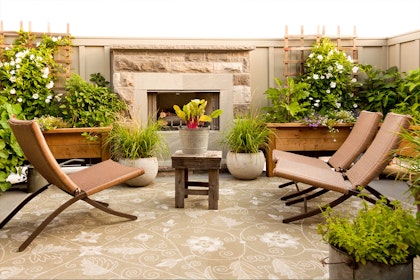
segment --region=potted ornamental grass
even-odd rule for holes
[[[144,168],[145,173],[139,177],[128,180],[126,183],[131,186],[146,186],[152,183],[156,177],[158,172],[158,160],[157,156],[163,155],[168,152],[168,147],[162,136],[159,132],[161,127],[159,123],[150,121],[147,125],[144,125],[138,121],[130,119],[121,118],[111,126],[113,127],[109,132],[105,141],[105,145],[109,151],[112,158],[124,165]]]
[[[264,151],[267,151],[271,131],[266,125],[264,121],[258,113],[239,114],[233,121],[231,125],[223,135],[222,142],[228,149],[226,160],[227,167],[230,173],[237,179],[252,180],[260,176],[264,168],[265,160]]]
[[[209,127],[205,125],[209,123],[214,119],[219,117],[223,112],[220,108],[206,114],[207,101],[204,99],[193,99],[181,108],[177,105],[173,106],[176,114],[182,121],[186,125],[178,127],[179,129],[182,147],[182,152],[186,154],[202,154],[206,152],[208,147],[209,131]]]
[[[388,202],[385,198],[381,198],[376,204],[370,205],[363,199],[360,209],[355,216],[341,214],[328,208],[323,213],[325,221],[318,226],[318,231],[322,236],[323,240],[330,245],[328,264],[330,279],[413,279],[413,259],[420,254],[420,222],[408,207],[404,208],[399,200]]]

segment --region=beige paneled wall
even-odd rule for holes
[[[226,45],[253,46],[256,48],[250,52],[250,63],[252,102],[254,106],[260,107],[267,104],[263,92],[269,87],[274,86],[274,77],[278,77],[283,79],[284,68],[283,63],[284,51],[283,53],[284,39],[272,39],[268,40],[260,39],[238,39],[234,40],[222,39],[165,39],[131,38],[75,38],[72,56],[72,71],[79,73],[82,77],[88,80],[91,74],[98,72],[102,73],[106,79],[112,82],[110,46],[127,44],[134,45],[211,45],[225,46]],[[359,48],[359,63],[367,64],[371,64],[378,68],[385,69],[394,65],[398,66],[401,71],[405,71],[420,68],[420,30],[390,38],[377,38],[373,39],[365,38],[357,38],[357,45]]]

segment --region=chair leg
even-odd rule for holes
[[[137,218],[137,216],[132,215],[116,211],[107,207],[107,204],[93,200],[87,197],[83,199],[85,201],[91,205],[107,213],[115,215],[121,217],[126,218],[130,220],[136,220]]]
[[[283,188],[293,184],[295,184],[298,190],[299,190],[296,183],[297,182],[292,181],[279,185],[279,188]]]
[[[0,224],[0,229],[2,229],[18,212],[29,202],[38,195],[47,189],[51,185],[49,184],[48,184],[27,196],[18,206],[14,208],[12,212],[5,218],[3,220]]]
[[[288,206],[301,202],[303,202],[305,198],[305,200],[309,200],[317,197],[329,191],[325,189],[323,189],[319,191],[307,196],[298,198],[293,200],[286,201],[286,205]]]
[[[292,194],[281,197],[281,200],[286,201],[284,200],[289,200],[289,199],[297,197],[310,192],[318,188],[316,187],[312,186],[310,187],[297,192],[293,193]]]
[[[343,202],[352,196],[354,195],[350,194],[346,194],[344,195],[343,195],[338,198],[330,203],[318,208],[313,210],[306,213],[300,214],[283,220],[283,223],[288,223],[299,220],[309,217],[319,214],[323,211],[329,206],[332,208]]]
[[[59,214],[64,210],[76,202],[86,197],[86,193],[83,192],[73,197],[65,203],[63,204],[48,216],[35,230],[21,245],[17,251],[21,252],[35,239],[50,222]]]

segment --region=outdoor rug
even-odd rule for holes
[[[92,197],[110,203],[111,208],[138,216],[137,221],[128,221],[93,208],[85,202],[78,202],[63,212],[22,252],[17,252],[17,248],[23,241],[50,212],[70,197],[53,186],[29,204],[0,232],[0,279],[197,279],[328,279],[328,265],[324,266],[320,261],[328,257],[328,247],[317,232],[317,226],[323,220],[320,215],[290,224],[283,224],[281,219],[303,211],[303,205],[287,206],[279,198],[294,190],[292,186],[281,189],[277,186],[284,181],[278,178],[261,177],[252,181],[239,181],[226,174],[221,176],[219,210],[208,210],[207,196],[191,196],[185,200],[185,209],[174,208],[174,177],[158,177],[153,184],[146,187],[135,188],[124,185],[111,188]],[[336,208],[344,211],[357,212],[361,200],[354,198]],[[309,208],[332,199],[336,195],[332,193],[308,203]],[[415,267],[415,276],[420,279],[420,263],[416,258]],[[204,175],[193,175],[190,179],[204,180]]]

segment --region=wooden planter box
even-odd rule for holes
[[[275,149],[294,152],[311,151],[336,151],[342,144],[348,136],[354,124],[345,123],[343,124],[338,124],[334,127],[338,129],[338,131],[334,133],[330,133],[327,127],[309,127],[308,125],[300,123],[267,123],[267,126],[274,132],[270,137],[270,141],[268,150],[266,154],[266,175],[269,177],[273,176],[273,171],[274,165],[272,157],[272,151]]]
[[[90,158],[98,158],[103,161],[109,159],[110,157],[109,151],[103,147],[103,139],[107,138],[107,134],[111,129],[111,127],[96,127],[94,128],[61,128],[45,131],[43,133],[47,143],[53,154],[56,159]],[[97,136],[97,140],[91,140],[87,137],[81,134],[85,132],[89,133],[92,136]]]

